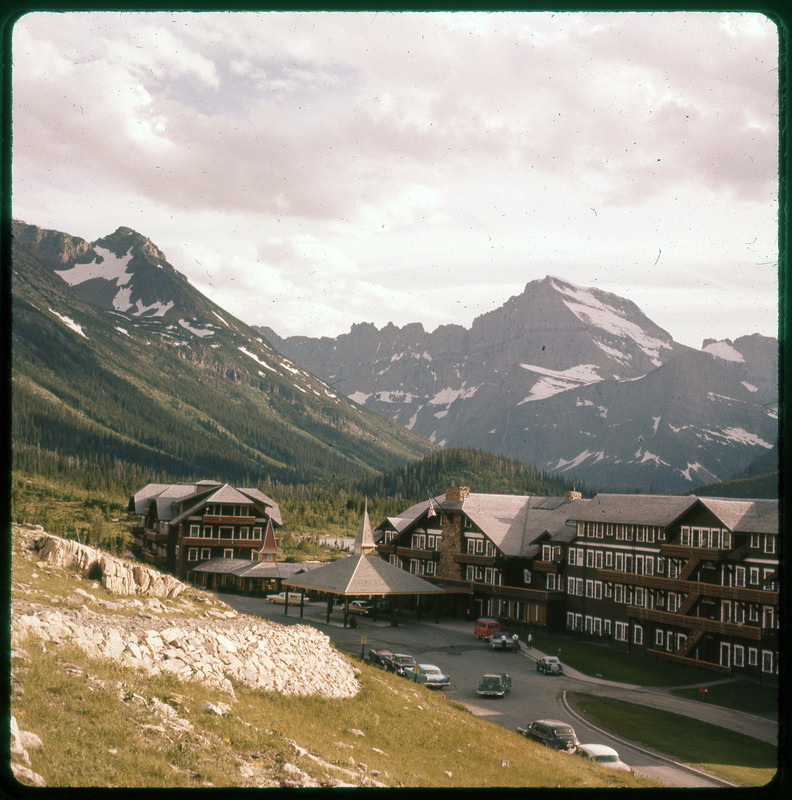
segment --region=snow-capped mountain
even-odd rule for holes
[[[576,477],[598,487],[623,490],[681,491],[701,483],[730,478],[777,441],[777,341],[757,335],[721,342],[708,340],[701,351],[681,345],[645,316],[635,304],[616,295],[549,276],[527,284],[523,293],[474,321],[470,329],[445,325],[428,334],[420,324],[377,327],[362,323],[337,339],[281,338],[271,329],[260,329],[278,349],[346,393],[348,397],[393,419],[442,446],[470,446],[508,455],[548,471]]]
[[[319,378],[277,351],[257,332],[199,293],[150,240],[126,227],[95,242],[15,221],[12,228],[12,350],[15,399],[13,421],[14,452],[37,460],[47,453],[54,459],[80,458],[84,462],[121,460],[150,472],[257,480],[264,477],[290,481],[306,481],[335,476],[358,476],[393,468],[434,449],[430,443],[402,427],[356,405]]]

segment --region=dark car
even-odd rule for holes
[[[573,728],[567,723],[557,720],[545,719],[532,722],[524,728],[518,728],[517,731],[529,738],[542,743],[551,748],[564,752],[574,752],[578,745],[579,741]]]
[[[502,697],[510,691],[512,682],[509,674],[499,673],[490,673],[482,676],[477,688],[477,695],[485,697]]]
[[[514,652],[520,651],[520,643],[519,636],[515,633],[511,633],[503,631],[499,631],[488,637],[489,644],[493,650],[508,650]]]
[[[416,663],[414,658],[410,655],[398,653],[394,653],[386,660],[385,667],[390,671],[400,675],[404,675],[404,668],[409,667],[414,668]]]
[[[378,649],[374,650],[370,650],[368,654],[368,658],[371,663],[382,668],[387,669],[388,667],[388,663],[393,656],[391,651],[383,649]]]

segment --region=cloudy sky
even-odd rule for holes
[[[778,36],[774,24],[759,14],[623,13],[272,13],[31,13],[13,27],[13,217],[95,241],[124,224],[150,238],[195,286],[246,323],[269,325],[281,335],[337,336],[356,322],[466,325],[547,274],[627,296],[678,341],[700,348],[704,337],[731,338],[750,333],[777,334]]]

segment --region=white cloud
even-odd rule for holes
[[[761,15],[696,13],[498,14],[166,13],[30,13],[15,25],[13,39],[13,215],[93,240],[127,224],[152,239],[199,288],[241,319],[287,334],[336,335],[357,321],[465,324],[550,273],[627,296],[679,341],[699,347],[702,339],[775,332],[777,173],[777,32]]]

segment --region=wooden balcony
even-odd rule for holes
[[[722,599],[751,603],[769,605],[778,605],[779,599],[779,593],[766,590],[724,586],[703,582],[657,576],[639,575],[607,569],[596,569],[595,577],[604,581],[688,594],[692,593],[702,597]]]
[[[471,565],[489,567],[494,567],[496,563],[496,559],[495,556],[489,556],[481,554],[456,553],[454,556],[454,561],[459,564],[466,565]]]
[[[147,563],[161,569],[165,567],[167,556],[163,555],[158,555],[145,550],[141,551],[141,558]]]
[[[210,515],[206,514],[202,516],[202,524],[209,524],[233,525],[252,526],[256,523],[256,516],[232,516]]]
[[[747,548],[744,544],[732,549],[694,547],[677,544],[660,543],[660,554],[666,557],[684,559],[698,558],[701,561],[720,562],[734,560],[747,553]]]
[[[671,612],[628,605],[627,610],[630,617],[656,622],[667,625],[693,630],[702,630],[706,633],[717,634],[755,640],[762,640],[762,628],[753,625],[739,624],[710,619],[703,617],[693,617]]]
[[[169,533],[162,533],[158,531],[150,529],[144,529],[143,534],[145,541],[157,544],[163,544],[167,543],[169,537]]]
[[[423,549],[399,546],[395,546],[395,554],[403,558],[407,558],[429,560],[435,561],[439,560],[440,555],[440,551],[432,549]]]
[[[396,550],[396,545],[392,542],[388,543],[380,543],[376,545],[376,551],[381,554],[386,555],[390,555],[395,554]]]
[[[185,537],[181,540],[182,547],[211,547],[218,548],[222,547],[227,548],[261,548],[263,541],[262,539],[244,539]]]
[[[731,668],[712,662],[700,660],[683,655],[673,653],[653,648],[647,648],[646,652],[651,655],[658,656],[664,659],[676,662],[694,668],[726,674],[731,674]]]
[[[548,561],[534,560],[531,569],[538,572],[551,573],[559,573],[559,563],[554,561]]]

